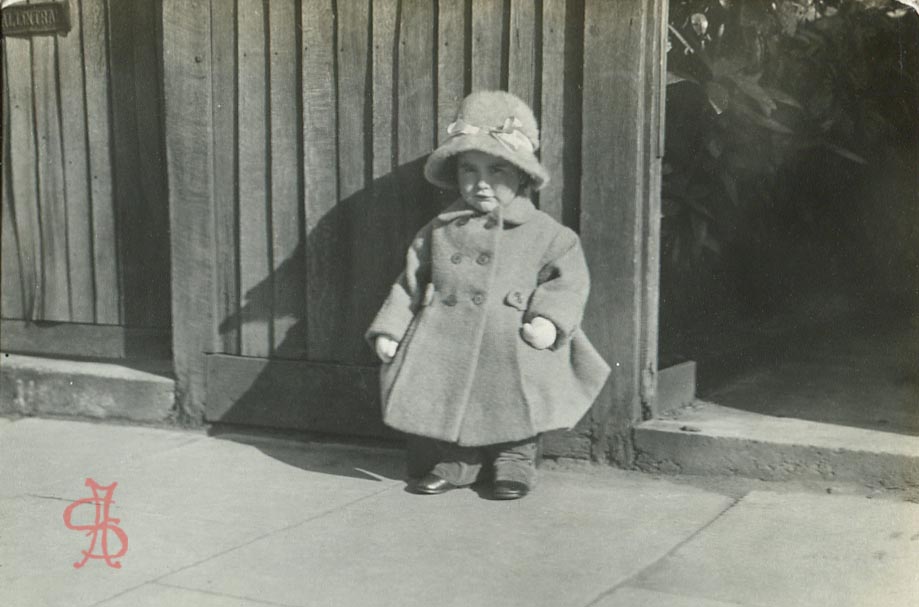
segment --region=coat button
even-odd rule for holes
[[[480,255],[479,255],[476,261],[479,265],[484,265],[488,264],[491,259],[491,257],[488,253],[484,253]]]
[[[457,302],[457,299],[455,295],[452,294],[448,296],[443,300],[444,305],[449,306],[455,306]]]
[[[513,293],[513,298],[515,302],[519,303],[523,303],[523,297],[521,292],[518,291]]]
[[[451,262],[454,264],[460,264],[463,258],[461,254],[459,253],[455,253],[451,256]]]
[[[480,293],[476,293],[473,297],[472,300],[475,305],[481,305],[485,302],[485,298],[484,294]]]

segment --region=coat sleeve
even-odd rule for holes
[[[430,240],[431,228],[428,224],[417,234],[407,252],[405,267],[391,288],[388,296],[365,334],[365,338],[372,348],[377,335],[386,335],[397,341],[401,341],[421,305],[424,290],[430,279],[431,269]]]
[[[558,348],[568,341],[580,325],[588,297],[590,285],[589,273],[579,238],[571,229],[564,228],[555,238],[549,248],[546,261],[539,274],[538,286],[533,293],[524,319],[525,323],[538,316],[546,318],[556,326],[559,334],[553,348]]]

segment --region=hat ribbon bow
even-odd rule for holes
[[[532,141],[520,130],[522,123],[517,117],[508,117],[500,127],[483,128],[466,122],[461,118],[448,125],[447,132],[450,137],[465,135],[475,135],[484,131],[501,143],[511,151],[515,152],[522,148],[530,152],[535,152],[535,147]]]

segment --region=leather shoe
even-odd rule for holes
[[[499,500],[510,500],[522,498],[529,493],[529,486],[524,482],[504,480],[496,480],[493,485],[493,498]]]
[[[413,485],[412,490],[415,494],[434,495],[441,494],[456,488],[456,486],[442,478],[432,473],[429,473]]]

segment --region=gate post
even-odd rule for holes
[[[199,424],[203,422],[205,392],[204,353],[214,351],[215,290],[214,285],[214,225],[213,138],[210,0],[163,0],[162,19],[167,173],[171,236],[172,278],[173,357],[177,383],[177,402],[179,417],[184,423]]]
[[[612,368],[610,379],[585,422],[590,433],[593,459],[630,467],[634,458],[631,427],[642,419],[643,404],[649,409],[656,384],[659,221],[660,217],[660,181],[663,81],[665,56],[666,0],[585,0],[583,117],[580,234],[591,270],[592,288],[583,326]]]

